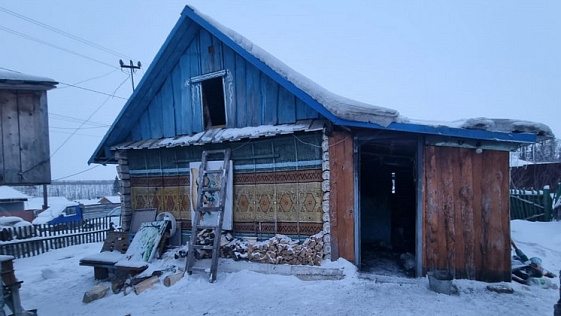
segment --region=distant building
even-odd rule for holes
[[[0,217],[2,212],[21,211],[25,209],[24,204],[28,200],[28,196],[14,189],[7,186],[0,186]]]
[[[99,204],[120,204],[121,202],[121,197],[117,195],[118,196],[104,196],[99,198]]]

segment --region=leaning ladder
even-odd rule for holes
[[[190,276],[194,270],[201,270],[194,267],[195,257],[196,250],[212,250],[209,282],[214,282],[216,278],[224,213],[230,162],[230,149],[223,150],[213,150],[203,151],[199,172],[197,194],[197,206],[192,223],[192,230],[189,242],[189,248],[185,270]],[[204,245],[198,244],[198,234],[204,229],[212,229],[214,234],[212,245]],[[219,215],[216,225],[201,225],[201,217],[206,213]],[[223,167],[215,170],[209,170],[208,165],[209,157],[223,157]],[[217,194],[219,195],[217,199],[213,201]],[[220,181],[213,181],[218,177]]]

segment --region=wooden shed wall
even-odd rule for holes
[[[231,128],[239,127],[293,123],[298,120],[318,118],[319,114],[244,59],[204,29],[191,27],[184,32],[197,32],[186,37],[192,39],[181,54],[178,62],[168,74],[160,87],[152,87],[158,91],[140,117],[139,122],[132,127],[128,140],[137,140],[193,134],[204,130],[200,97],[190,80],[194,77],[225,70],[224,81],[226,116],[226,127]]]
[[[510,233],[509,210],[509,152],[486,150],[477,155],[473,149],[427,146],[424,153],[424,168],[425,188],[424,192],[423,273],[433,270],[448,270],[457,278],[465,278],[486,281],[510,281]]]
[[[3,152],[0,156],[0,185],[47,184],[51,182],[48,120],[48,113],[46,91],[20,90],[0,90],[0,148]]]
[[[355,252],[354,233],[355,229],[354,218],[355,214],[354,207],[354,201],[355,197],[354,188],[354,142],[351,134],[344,132],[334,132],[329,138],[330,184],[330,217],[331,231],[332,261],[342,257],[354,263],[355,258]]]

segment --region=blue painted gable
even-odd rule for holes
[[[114,163],[111,147],[123,142],[189,135],[203,131],[203,110],[200,83],[203,77],[222,76],[225,101],[226,128],[237,128],[251,126],[288,124],[307,119],[326,118],[335,124],[353,127],[383,129],[416,133],[443,135],[513,142],[534,142],[537,135],[526,134],[501,133],[455,128],[439,127],[395,122],[385,126],[370,122],[359,121],[335,115],[308,92],[289,80],[236,42],[214,23],[187,6],[136,89],[90,159],[90,163]]]

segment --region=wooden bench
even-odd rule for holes
[[[130,246],[129,235],[127,232],[108,231],[101,252],[99,253],[87,256],[81,259],[79,264],[83,266],[90,266],[94,267],[94,279],[107,279],[109,276],[109,270],[123,270],[128,271],[132,276],[145,270],[149,266],[145,263],[141,264],[132,264],[124,265],[118,263],[126,258],[126,253]]]

